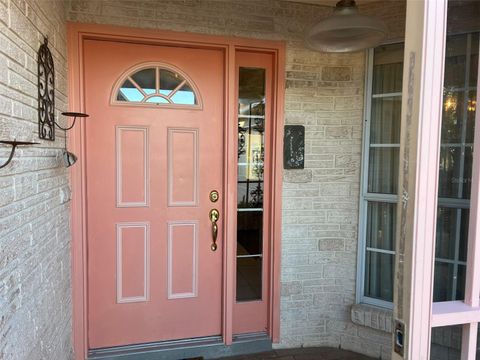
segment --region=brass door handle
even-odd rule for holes
[[[218,227],[217,222],[219,218],[220,214],[218,210],[216,209],[212,209],[209,213],[209,218],[212,224],[212,241],[211,248],[212,252],[217,250],[217,246],[216,242],[218,234]]]

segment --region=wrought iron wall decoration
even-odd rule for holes
[[[44,42],[40,47],[38,51],[38,97],[39,135],[40,139],[44,139],[54,141],[55,139],[54,119],[55,101],[55,90],[54,86],[55,82],[54,73],[54,64],[52,56],[48,46],[48,38],[44,37]]]
[[[11,151],[9,156],[6,162],[1,165],[0,164],[0,169],[4,168],[5,167],[10,163],[13,158],[15,151],[18,146],[22,146],[38,144],[39,143],[33,142],[25,142],[19,141],[13,140],[15,141],[0,141],[0,144],[8,145],[11,146]]]

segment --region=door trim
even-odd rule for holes
[[[270,274],[268,335],[273,342],[279,342],[280,324],[280,266],[282,170],[285,76],[285,43],[281,41],[272,41],[243,38],[216,36],[131,28],[115,26],[77,23],[69,22],[67,26],[68,80],[69,85],[68,94],[69,109],[85,112],[84,62],[84,40],[105,40],[132,43],[214,49],[222,50],[225,56],[224,119],[225,123],[224,140],[224,160],[226,164],[236,163],[235,143],[237,139],[236,113],[235,56],[237,50],[243,50],[273,54],[275,60],[274,73],[274,86],[271,154],[272,194],[269,199],[271,214],[268,226],[271,234],[268,246],[270,250]],[[72,203],[71,207],[72,261],[73,347],[76,360],[84,360],[88,354],[87,329],[87,271],[86,176],[85,122],[80,122],[68,135],[69,148],[80,157],[71,170]],[[235,246],[231,246],[225,241],[223,260],[222,340],[225,345],[232,345],[233,306],[235,301]],[[225,167],[223,178],[225,191],[224,200],[225,221],[223,229],[223,239],[230,239],[235,236],[236,205],[235,201],[236,183],[235,170]]]

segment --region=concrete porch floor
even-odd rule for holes
[[[352,352],[328,347],[313,347],[309,348],[285,349],[274,350],[255,354],[227,357],[221,359],[236,360],[291,360],[370,360],[374,358]]]

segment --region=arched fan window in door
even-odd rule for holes
[[[112,94],[112,103],[120,105],[128,105],[180,107],[197,108],[201,108],[201,100],[197,89],[193,82],[188,76],[178,69],[170,65],[155,63],[149,63],[135,66],[124,73],[119,79],[114,87]]]

